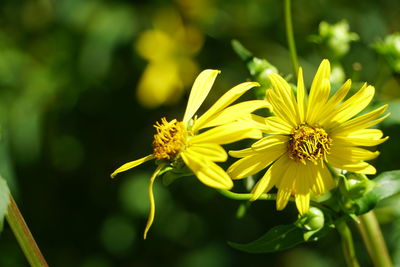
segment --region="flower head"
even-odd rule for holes
[[[361,147],[375,146],[387,140],[379,129],[366,129],[385,119],[389,114],[382,116],[386,109],[386,105],[360,116],[356,116],[369,104],[374,95],[374,87],[365,85],[351,97],[343,101],[352,85],[350,79],[334,94],[330,98],[330,64],[328,60],[323,60],[314,78],[308,98],[305,91],[301,67],[298,74],[297,95],[294,94],[289,84],[280,76],[274,73],[270,74],[272,89],[266,91],[266,99],[271,104],[274,116],[265,118],[252,115],[255,125],[269,135],[256,142],[249,148],[238,151],[230,151],[230,155],[241,159],[231,165],[227,172],[234,179],[240,179],[256,173],[265,168],[269,168],[252,190],[253,196],[251,200],[255,200],[274,186],[278,189],[277,198],[277,209],[281,210],[285,208],[290,197],[294,195],[297,208],[301,214],[306,214],[309,208],[310,196],[322,194],[335,187],[335,182],[327,166],[362,174],[375,174],[375,168],[366,162],[378,156],[379,152],[373,152]]]
[[[144,236],[145,238],[154,218],[155,207],[152,187],[155,179],[163,168],[167,166],[175,167],[184,164],[191,170],[202,183],[212,188],[231,189],[234,184],[228,174],[214,162],[222,162],[227,160],[227,154],[221,145],[230,143],[247,138],[257,139],[262,137],[262,131],[252,128],[248,121],[239,119],[260,108],[269,107],[266,101],[258,100],[248,101],[228,106],[248,90],[259,84],[254,82],[245,82],[234,87],[227,92],[207,111],[200,118],[194,115],[208,94],[219,71],[215,70],[205,70],[196,78],[191,91],[185,113],[182,121],[175,119],[168,121],[165,117],[155,124],[156,132],[153,143],[153,153],[140,159],[126,163],[112,173],[112,177],[119,173],[137,166],[149,160],[154,159],[162,161],[151,177],[149,186],[150,212]]]

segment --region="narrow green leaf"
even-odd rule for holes
[[[2,177],[0,175],[0,233],[3,229],[4,221],[5,214],[6,216],[8,206],[10,201],[9,196],[9,189],[6,180]]]
[[[239,250],[251,253],[266,253],[273,252],[290,248],[300,243],[304,242],[303,231],[299,228],[294,225],[281,225],[272,228],[265,234],[258,239],[252,242],[245,244],[240,244],[232,242],[228,242],[229,245]]]

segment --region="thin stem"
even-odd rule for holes
[[[34,239],[22,215],[19,210],[17,205],[11,194],[9,194],[10,202],[8,206],[8,211],[6,215],[6,218],[25,256],[32,267],[43,267],[48,265]]]
[[[292,17],[291,10],[291,0],[285,0],[284,3],[284,12],[286,28],[286,32],[289,50],[290,52],[291,59],[293,70],[296,79],[297,81],[297,75],[299,67],[294,36],[293,31]]]
[[[351,232],[347,224],[344,219],[338,220],[335,224],[341,238],[342,250],[348,267],[358,267],[360,266],[358,262],[355,254],[354,245]]]
[[[365,245],[367,249],[374,266],[379,267],[386,267],[393,266],[387,250],[386,246],[379,224],[373,211],[367,213],[359,216],[360,221],[357,225],[360,231]]]

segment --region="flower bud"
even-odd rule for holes
[[[400,32],[398,32],[387,36],[386,37],[383,41],[381,40],[377,42],[373,45],[373,47],[377,53],[381,55],[385,58],[393,72],[400,73]]]
[[[310,207],[308,212],[302,216],[300,214],[298,219],[295,224],[296,224],[296,226],[302,229],[309,231],[313,231],[321,229],[324,225],[324,216],[323,212],[319,209],[315,207]]]

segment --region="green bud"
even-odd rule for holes
[[[315,207],[310,207],[308,212],[301,216],[300,214],[298,219],[295,223],[296,226],[304,230],[309,231],[315,231],[320,229],[323,228],[324,224],[324,216],[323,212],[319,209]]]
[[[373,46],[374,50],[385,58],[393,72],[400,73],[400,32],[398,32],[390,35],[386,36],[384,40],[380,40],[374,43]]]
[[[310,36],[310,41],[322,45],[327,57],[339,59],[340,58],[347,54],[350,48],[350,44],[351,42],[359,40],[359,36],[354,32],[350,32],[349,25],[345,19],[335,24],[330,24],[324,21],[321,22],[319,26],[319,34],[317,35]]]
[[[375,187],[375,183],[367,178],[366,176],[362,174],[352,173],[348,173],[346,176],[346,181],[345,181],[349,198],[354,199],[361,197],[368,192],[374,187]]]
[[[254,80],[260,83],[261,86],[256,88],[255,91],[256,97],[259,99],[264,99],[266,90],[271,87],[271,83],[268,76],[272,73],[278,73],[277,68],[270,63],[265,59],[254,57],[252,53],[248,50],[237,40],[232,40],[232,46],[234,50],[239,56],[243,60],[247,63],[247,67],[253,79]]]

